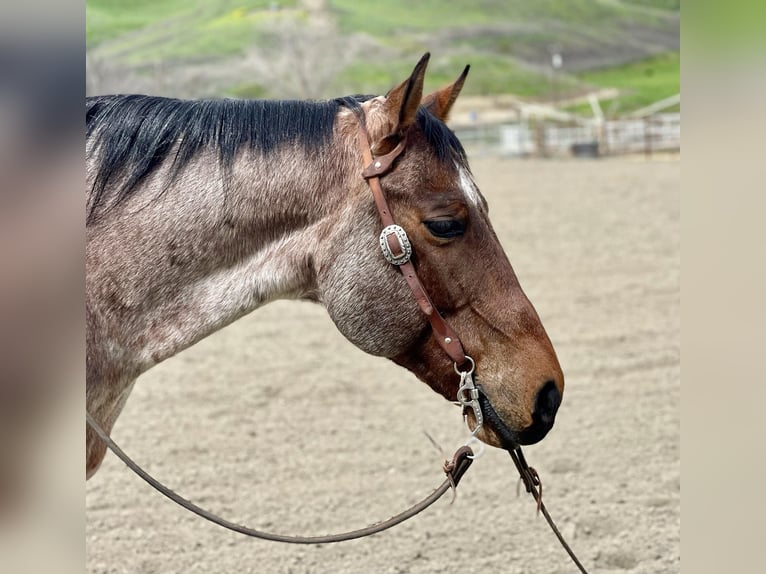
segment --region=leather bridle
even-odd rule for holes
[[[380,246],[386,260],[399,268],[420,309],[427,318],[437,342],[452,361],[455,372],[461,377],[457,397],[464,410],[472,407],[477,423],[472,432],[472,440],[483,424],[482,402],[487,410],[493,410],[489,400],[473,382],[474,361],[465,351],[458,335],[433,304],[411,261],[412,247],[405,230],[395,223],[381,186],[380,178],[392,170],[394,162],[406,149],[406,135],[402,135],[396,146],[386,154],[373,159],[363,109],[352,109],[359,121],[358,140],[365,166],[362,175],[369,185],[382,223],[384,227],[380,235]],[[112,452],[140,477],[161,493],[181,506],[203,518],[230,530],[252,537],[273,541],[298,544],[320,544],[344,541],[368,536],[388,529],[414,516],[433,504],[450,489],[454,490],[474,459],[473,451],[467,444],[457,449],[451,461],[446,461],[443,467],[446,477],[443,483],[429,495],[406,510],[390,518],[367,527],[343,533],[319,536],[298,536],[269,533],[230,522],[194,504],[157,480],[132,460],[97,423],[90,413],[86,412],[87,423]],[[531,494],[537,503],[538,513],[542,512],[552,530],[582,574],[588,574],[555,525],[542,500],[542,485],[537,471],[528,465],[519,446],[506,444],[508,450],[527,492]],[[463,369],[469,362],[471,367]]]
[[[402,153],[406,146],[406,136],[402,135],[400,140],[393,150],[382,156],[373,159],[363,112],[359,116],[358,142],[365,166],[362,175],[369,185],[382,223],[384,227],[380,236],[380,244],[385,258],[400,269],[420,309],[427,317],[437,342],[458,368],[466,364],[466,355],[459,337],[432,302],[411,261],[412,247],[405,231],[395,223],[381,186],[380,178],[391,170],[394,162]]]
[[[395,223],[380,182],[380,178],[392,170],[395,160],[406,150],[406,134],[400,134],[400,139],[393,149],[384,155],[373,158],[363,108],[359,107],[352,110],[358,121],[358,139],[359,147],[365,166],[361,174],[370,188],[381,222],[384,227],[379,236],[379,244],[385,259],[400,270],[422,313],[428,318],[434,339],[453,362],[453,367],[460,380],[457,396],[457,400],[463,407],[464,412],[470,408],[474,413],[475,425],[472,431],[472,437],[476,436],[482,427],[484,418],[480,402],[480,389],[474,384],[473,375],[475,364],[473,359],[466,354],[459,336],[436,308],[419,278],[411,259],[413,253],[411,244],[405,230]],[[471,364],[468,369],[463,369],[467,364]]]

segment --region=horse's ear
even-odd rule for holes
[[[431,53],[425,53],[415,67],[409,78],[387,93],[384,108],[394,129],[392,135],[397,135],[415,122],[418,109],[421,104],[425,72]]]
[[[446,122],[450,111],[453,105],[460,93],[464,84],[470,68],[468,64],[455,82],[425,97],[422,103],[429,111],[443,122]]]

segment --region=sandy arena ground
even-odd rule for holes
[[[680,267],[679,161],[631,159],[588,161],[518,161],[478,158],[471,165],[490,206],[493,223],[527,294],[535,305],[557,350],[567,380],[564,401],[553,430],[541,444],[526,448],[527,458],[543,477],[546,505],[591,573],[624,572],[655,574],[680,571],[680,330],[679,307]],[[441,455],[423,433],[427,432],[450,453],[467,437],[458,410],[406,372],[383,359],[367,356],[344,340],[319,305],[279,301],[260,310],[146,374],[139,381],[113,435],[126,451],[164,482],[201,505],[243,524],[288,533],[318,534],[363,526],[399,511],[441,483]],[[568,573],[576,571],[527,496],[516,498],[516,472],[507,454],[489,448],[464,477],[453,505],[447,497],[411,521],[368,539],[316,547],[282,545],[245,538],[199,519],[157,494],[110,454],[87,488],[87,571],[91,573],[486,573]]]

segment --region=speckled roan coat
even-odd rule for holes
[[[436,343],[401,274],[382,257],[377,241],[381,226],[370,192],[360,174],[363,167],[357,139],[358,119],[350,108],[362,106],[375,155],[387,152],[406,133],[407,149],[382,183],[395,220],[407,231],[414,248],[417,271],[436,305],[459,334],[467,353],[475,360],[477,379],[499,418],[495,425],[485,424],[478,437],[491,444],[508,446],[508,435],[520,443],[538,441],[551,426],[565,384],[557,358],[535,310],[525,296],[489,222],[487,205],[474,183],[460,143],[443,124],[465,80],[465,73],[453,84],[422,98],[425,57],[410,77],[384,97],[352,98],[334,102],[187,102],[142,96],[105,96],[88,100],[87,175],[87,410],[110,432],[139,374],[262,305],[279,298],[307,299],[323,304],[340,331],[357,347],[401,364],[449,400],[455,400],[458,381],[451,362]],[[94,475],[103,458],[106,447],[87,429],[87,477]]]

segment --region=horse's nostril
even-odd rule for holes
[[[539,391],[536,398],[535,410],[533,417],[534,420],[539,420],[543,425],[548,426],[552,425],[557,411],[561,402],[561,394],[553,380],[549,380],[545,384]]]
[[[532,419],[532,424],[517,434],[518,443],[524,445],[533,444],[543,439],[553,426],[555,416],[562,399],[561,394],[553,380],[548,380],[539,391],[535,399],[535,404]]]

